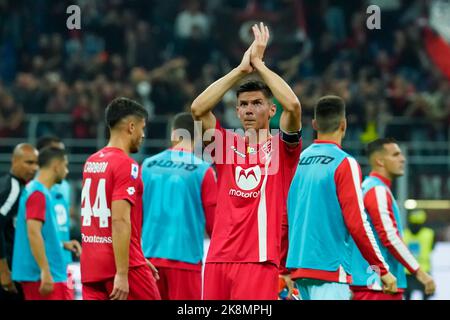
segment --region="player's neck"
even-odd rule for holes
[[[394,177],[390,174],[384,168],[380,167],[374,167],[372,168],[372,172],[373,172],[388,180],[392,182],[394,178]]]
[[[248,143],[252,145],[255,144],[259,144],[263,143],[271,138],[270,130],[267,128],[263,128],[256,131],[252,129],[245,131],[245,136],[247,139]]]
[[[51,188],[55,183],[55,179],[52,173],[45,169],[40,169],[38,174],[36,178],[36,180],[43,184],[47,189],[51,189]]]
[[[342,146],[342,140],[343,138],[341,133],[340,132],[326,133],[322,133],[318,132],[317,136],[317,140],[319,140],[330,141]]]
[[[111,135],[111,137],[108,143],[107,147],[111,147],[120,149],[126,153],[126,154],[130,154],[130,149],[129,142],[124,140],[123,138],[113,135]]]

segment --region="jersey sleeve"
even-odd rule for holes
[[[26,202],[26,220],[31,220],[29,219],[38,220],[44,222],[45,222],[46,208],[46,201],[45,196],[42,192],[38,191],[34,191],[29,197]]]
[[[392,207],[393,201],[391,193],[384,186],[376,186],[367,192],[364,198],[364,204],[367,211],[370,216],[376,231],[382,243],[397,260],[413,274],[419,269],[419,264],[402,240],[397,226]]]
[[[335,175],[336,190],[345,223],[352,237],[363,256],[367,260],[371,266],[375,266],[379,268],[381,276],[389,272],[389,267],[382,256],[367,218],[364,206],[361,187],[361,171],[359,166],[355,159],[347,157],[342,162],[336,170]]]
[[[280,136],[279,142],[280,144],[280,149],[281,161],[285,164],[286,168],[288,168],[294,171],[294,174],[297,167],[302,147],[302,140],[300,137],[299,143],[295,145],[290,145],[286,142],[283,139],[281,135]]]
[[[229,152],[232,152],[227,155],[227,147],[229,146],[231,147],[234,143],[235,137],[236,135],[232,132],[223,128],[218,120],[216,120],[216,125],[214,133],[214,144],[213,142],[214,147],[212,151],[211,150],[211,155],[212,159],[215,164],[217,169],[220,170],[222,164],[225,164],[227,161],[227,157],[234,156],[232,151],[230,149]]]
[[[0,194],[0,216],[4,217],[8,216],[13,213],[10,211],[18,199],[20,194],[20,186],[19,182],[15,179],[11,177],[6,184],[1,188],[4,188]]]
[[[125,160],[118,163],[114,170],[113,176],[114,176],[112,189],[113,189],[111,201],[121,200],[125,200],[130,201],[131,205],[135,205],[137,198],[140,175],[139,170],[140,170],[139,165],[130,159],[129,161]]]
[[[297,145],[293,146],[288,144],[282,140],[280,135],[279,142],[279,150],[280,148],[279,156],[280,154],[279,161],[279,165],[282,169],[283,179],[283,190],[285,198],[287,197],[292,179],[294,177],[298,164],[302,147],[302,142],[301,138]]]
[[[202,182],[201,190],[202,204],[204,210],[205,216],[206,226],[206,230],[210,238],[211,236],[214,224],[214,219],[215,211],[217,200],[217,183],[215,174],[214,169],[210,167],[206,172]]]
[[[12,178],[5,179],[0,180],[1,182],[5,181],[1,187],[0,185],[1,190],[0,195],[0,259],[5,258],[6,254],[6,246],[5,231],[7,222],[11,217],[13,215],[12,208],[18,199],[20,194],[20,187],[19,183],[16,179]]]
[[[288,232],[288,221],[287,212],[286,210],[283,214],[282,218],[281,237],[280,263],[279,272],[281,274],[287,274],[290,272],[289,271],[286,267],[287,256],[288,252],[289,243]]]

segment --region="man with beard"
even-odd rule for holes
[[[144,107],[132,100],[125,98],[116,98],[108,105],[105,112],[106,122],[110,131],[110,137],[108,145],[88,158],[85,164],[83,172],[83,184],[81,198],[82,232],[81,278],[83,286],[82,293],[84,300],[93,300],[160,299],[160,295],[148,264],[143,254],[141,244],[142,218],[142,200],[143,186],[139,166],[128,154],[138,152],[145,135],[144,130],[148,118],[148,114]]]

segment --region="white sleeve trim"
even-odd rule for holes
[[[415,270],[419,268],[419,264],[412,254],[410,252],[402,240],[398,235],[398,231],[393,222],[390,215],[388,207],[387,194],[386,189],[382,186],[375,186],[375,192],[377,204],[380,214],[380,216],[384,230],[386,233],[388,241],[408,265],[411,269]]]
[[[16,201],[20,193],[20,185],[18,181],[15,178],[11,177],[11,189],[9,194],[5,202],[0,209],[0,214],[4,216],[6,216],[9,212]]]
[[[375,237],[368,220],[367,215],[365,211],[360,181],[361,181],[359,173],[359,166],[355,159],[349,157],[348,159],[350,167],[355,190],[357,195],[359,209],[365,232],[368,237],[372,247],[375,253],[378,258],[383,264],[386,270],[389,271],[389,267],[385,261],[376,242]]]

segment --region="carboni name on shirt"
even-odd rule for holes
[[[108,165],[108,162],[86,162],[84,169],[84,172],[87,173],[103,173],[105,172]]]

